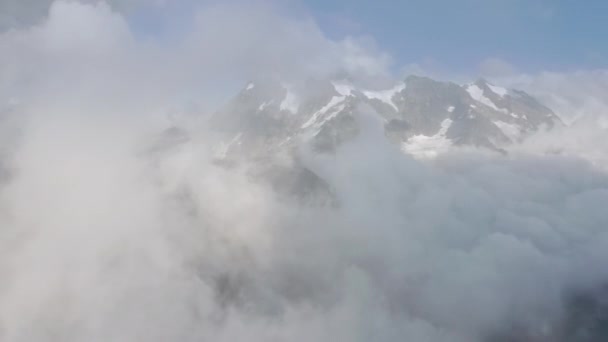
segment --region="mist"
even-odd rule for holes
[[[290,12],[277,3],[201,2],[183,17],[164,17],[170,30],[155,38],[136,30],[127,20],[138,2],[42,1],[17,9],[10,18],[28,17],[0,32],[0,340],[10,342],[57,341],[475,341],[570,341],[603,340],[593,327],[598,318],[590,314],[592,323],[575,325],[571,308],[580,296],[591,296],[594,304],[606,296],[608,248],[608,149],[605,126],[596,123],[607,118],[604,105],[585,106],[573,95],[560,109],[571,114],[574,107],[594,115],[566,128],[537,134],[505,155],[474,148],[459,148],[428,162],[410,157],[384,139],[381,123],[370,106],[356,107],[356,119],[364,128],[357,138],[328,155],[317,155],[302,143],[295,159],[328,183],[334,204],[292,200],[252,173],[249,161],[227,168],[214,161],[218,135],[206,120],[251,79],[278,78],[297,85],[309,79],[348,74],[353,82],[373,86],[392,80],[393,58],[365,37],[328,38],[309,15]],[[547,94],[563,91],[544,74],[513,78],[508,81],[548,84],[540,89]],[[160,12],[180,2],[145,3]],[[166,134],[178,126],[178,137]]]

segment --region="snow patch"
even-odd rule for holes
[[[475,84],[470,84],[466,89],[467,91],[473,99],[497,111],[504,112],[502,113],[507,113],[507,110],[503,108],[503,109],[498,108],[490,99],[485,96],[483,91],[480,87]]]
[[[246,91],[248,91],[254,88],[255,86],[255,84],[253,83],[249,83],[246,88]]]
[[[451,126],[453,121],[450,119],[445,119],[441,124],[440,130],[434,136],[417,135],[410,138],[405,142],[401,146],[402,151],[415,157],[421,159],[431,159],[435,158],[440,154],[447,152],[452,145],[452,141],[445,136]]]
[[[445,109],[450,113],[452,113],[455,109],[455,107],[454,106],[450,106]]]
[[[298,113],[299,105],[299,100],[295,94],[291,91],[290,87],[286,87],[287,92],[286,93],[285,97],[281,103],[280,106],[280,110],[283,111],[288,111],[294,114]]]
[[[493,121],[493,122],[507,137],[513,141],[517,141],[520,138],[521,134],[521,130],[519,126],[501,121]]]
[[[300,127],[304,129],[309,127],[313,125],[318,119],[318,118],[326,113],[333,107],[339,104],[345,100],[345,96],[334,96],[329,102],[329,103],[322,108],[311,116],[311,118]]]
[[[393,101],[394,96],[399,93],[403,91],[406,87],[406,83],[401,83],[396,86],[392,88],[387,90],[375,91],[363,91],[363,94],[369,99],[376,99],[381,101],[389,105],[397,111],[398,111],[398,108]]]
[[[353,86],[349,84],[336,82],[332,82],[334,88],[340,95],[345,96],[351,96],[353,91],[356,89]]]
[[[441,129],[436,133],[442,136],[446,136],[445,135],[451,126],[453,122],[451,119],[444,119],[441,124]]]
[[[321,122],[317,123],[317,126],[321,127],[322,126],[327,122],[335,117],[341,112],[345,109],[345,104],[343,103],[331,109],[330,114],[325,117]],[[318,132],[314,134],[318,134]]]
[[[267,107],[273,103],[273,101],[267,101],[263,102],[258,108],[258,111],[262,111]]]
[[[227,143],[221,143],[219,147],[217,148],[215,156],[216,159],[226,159],[226,158],[231,147],[236,144],[237,145],[241,145],[241,138],[243,134],[242,132],[237,134]]]
[[[503,97],[508,94],[508,90],[505,88],[500,87],[489,84],[486,85],[491,89],[492,93],[493,92],[501,97]]]

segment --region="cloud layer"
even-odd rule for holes
[[[331,157],[311,154],[302,148],[301,161],[330,184],[341,205],[337,208],[314,207],[286,201],[265,185],[251,179],[244,168],[225,169],[211,162],[210,130],[197,120],[186,128],[189,138],[178,143],[165,141],[160,135],[190,103],[202,117],[248,78],[266,75],[296,79],[349,72],[362,82],[388,77],[390,58],[380,50],[355,38],[337,42],[325,37],[313,21],[283,13],[271,5],[215,4],[201,6],[179,36],[151,41],[137,36],[124,16],[105,3],[87,4],[59,1],[39,24],[0,34],[0,112],[2,133],[0,220],[0,341],[311,341],[484,341],[505,333],[523,337],[554,336],[556,341],[572,332],[563,329],[569,294],[602,287],[608,278],[604,264],[608,257],[608,214],[603,206],[608,200],[607,149],[589,150],[574,143],[588,134],[604,141],[597,126],[543,135],[504,158],[479,151],[458,151],[427,164],[408,158],[387,142],[369,107],[358,108],[358,117],[366,131]],[[556,145],[569,153],[545,153]]]

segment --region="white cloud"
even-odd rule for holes
[[[545,103],[556,111],[568,122],[584,116],[605,116],[608,112],[608,103],[603,95],[608,88],[608,71],[601,69],[595,70],[584,70],[568,72],[542,72],[535,74],[514,74],[499,81],[523,89],[538,97]]]
[[[583,70],[568,72],[542,72],[535,74],[516,73],[509,76],[493,78],[495,82],[506,86],[524,90],[536,97],[559,115],[567,126],[533,136],[515,149],[542,154],[550,153],[584,159],[605,170],[608,168],[608,161],[606,152],[608,148],[608,141],[605,137],[608,132],[608,102],[605,95],[608,90],[608,71],[601,69],[595,70]]]

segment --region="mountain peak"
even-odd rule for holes
[[[441,83],[437,81],[426,76],[412,75],[408,75],[405,80],[406,85],[407,84],[411,84],[430,83]]]
[[[303,141],[324,152],[331,152],[340,145],[356,138],[360,129],[355,115],[360,105],[367,105],[384,123],[387,138],[408,153],[422,150],[421,146],[411,146],[424,142],[424,148],[435,148],[440,141],[442,150],[449,146],[466,145],[481,146],[496,150],[523,139],[543,127],[553,127],[554,123],[560,121],[552,111],[527,94],[493,85],[483,78],[462,86],[451,82],[442,82],[423,76],[410,75],[404,81],[387,88],[371,90],[356,86],[347,79],[333,80],[309,80],[297,86],[290,86],[274,80],[267,82],[259,81],[247,83],[239,95],[214,116],[228,134],[228,141],[238,136],[241,148],[246,150],[269,151],[293,145]],[[426,151],[424,155],[435,155]]]
[[[482,77],[478,77],[474,83],[475,84],[477,84],[479,86],[486,86],[491,83],[489,82],[484,78]]]

